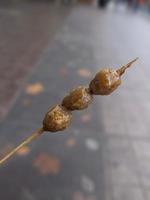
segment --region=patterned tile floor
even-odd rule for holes
[[[123,13],[119,11],[109,10],[105,11],[94,8],[86,7],[76,7],[71,12],[55,37],[39,60],[36,69],[28,79],[24,88],[6,119],[1,124],[0,133],[0,143],[1,153],[5,154],[8,151],[31,132],[41,126],[42,119],[49,106],[60,102],[63,97],[70,89],[79,85],[87,85],[97,70],[104,66],[112,66],[116,67],[139,55],[140,59],[135,66],[128,71],[124,77],[122,86],[114,93],[110,96],[104,97],[96,95],[94,103],[89,109],[82,112],[75,112],[71,127],[62,133],[54,134],[47,133],[38,140],[22,150],[4,166],[0,167],[0,199],[10,200],[14,199],[19,200],[98,200],[150,200],[150,157],[149,153],[150,145],[149,123],[150,115],[150,108],[149,65],[150,61],[149,54],[150,41],[149,37],[150,27],[149,21],[136,14],[127,11]]]

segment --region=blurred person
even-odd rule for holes
[[[148,10],[149,13],[150,11],[150,0],[147,0],[146,2]]]
[[[107,5],[109,1],[110,0],[98,0],[98,6],[101,8],[105,8]]]
[[[145,0],[127,0],[128,4],[129,7],[134,9],[136,11],[139,9],[144,7],[145,5]]]

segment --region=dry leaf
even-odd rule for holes
[[[27,94],[32,95],[36,95],[42,92],[43,92],[44,88],[43,84],[39,82],[36,83],[27,85],[26,89],[25,90]]]
[[[76,145],[76,141],[75,138],[71,137],[72,138],[67,139],[66,144],[68,147],[74,147]]]
[[[82,68],[78,70],[78,75],[82,77],[88,78],[91,77],[91,73],[88,69],[84,68]]]
[[[58,158],[54,156],[49,155],[44,153],[41,153],[41,154],[37,156],[37,158],[33,161],[33,165],[40,171],[40,173],[44,175],[51,174],[57,175],[59,173],[60,169],[60,162]]]
[[[89,123],[87,122],[91,121],[91,115],[89,114],[85,114],[81,116],[81,121],[84,123]]]
[[[17,153],[19,156],[24,156],[28,154],[29,154],[30,150],[31,149],[27,146],[22,147],[19,151],[18,149]]]

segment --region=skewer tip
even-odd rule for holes
[[[140,58],[138,57],[136,57],[136,58],[132,60],[125,65],[124,64],[121,68],[120,67],[117,71],[120,76],[124,73],[127,68],[128,68],[135,62]]]

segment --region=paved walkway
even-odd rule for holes
[[[140,16],[127,12],[122,13],[118,11],[101,11],[95,8],[83,7],[78,7],[73,9],[63,26],[59,31],[39,61],[36,70],[29,78],[24,89],[19,96],[11,111],[1,126],[0,144],[1,152],[5,153],[14,146],[31,132],[41,126],[42,119],[49,106],[60,102],[63,97],[71,88],[88,83],[94,75],[96,71],[102,67],[109,66],[118,66],[139,55],[140,59],[135,66],[128,71],[123,79],[123,85],[113,94],[107,97],[97,96],[94,103],[88,110],[74,113],[72,124],[69,129],[59,134],[52,134],[48,133],[32,144],[18,152],[17,156],[12,159],[4,166],[0,168],[0,199],[10,200],[14,199],[25,200],[127,200],[150,200],[150,135],[149,131],[150,107],[149,65],[150,61],[149,53],[150,41],[149,37],[150,29],[150,22]]]
[[[18,94],[18,92],[24,84],[24,80],[29,73],[33,70],[39,57],[43,51],[47,46],[47,44],[53,37],[58,28],[60,28],[63,23],[63,21],[68,14],[70,10],[64,7],[54,6],[50,4],[40,3],[31,3],[30,4],[24,3],[11,4],[6,6],[0,4],[0,54],[1,65],[0,66],[0,121],[4,118],[13,104]]]

